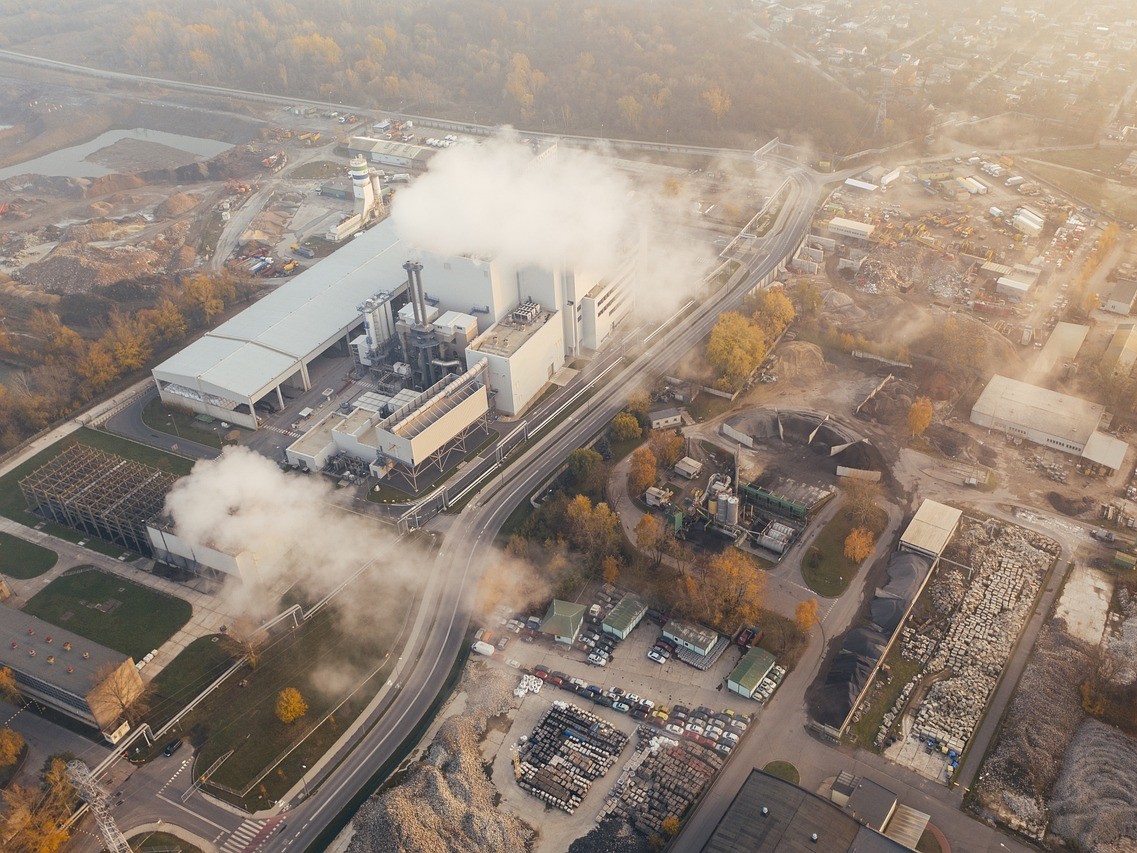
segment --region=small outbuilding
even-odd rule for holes
[[[703,467],[703,463],[690,457],[683,457],[674,467],[674,472],[687,479],[693,479],[699,476]]]
[[[625,594],[602,622],[602,630],[621,639],[625,639],[639,623],[647,612],[647,606],[643,601],[633,594]]]
[[[550,605],[540,627],[542,633],[552,636],[556,641],[570,645],[575,642],[583,624],[586,610],[585,605],[554,599]]]
[[[751,647],[728,676],[727,685],[728,689],[747,698],[752,698],[758,687],[773,668],[775,664],[775,658],[766,650],[756,647]]]
[[[648,417],[651,430],[660,429],[673,427],[682,425],[682,415],[679,409],[673,407],[657,410],[649,413]]]
[[[962,513],[959,509],[931,500],[924,500],[901,537],[898,550],[912,552],[936,559],[941,555],[958,526]]]

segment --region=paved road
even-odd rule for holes
[[[642,384],[644,377],[675,361],[709,331],[719,312],[740,303],[745,293],[793,250],[808,226],[817,190],[813,178],[800,171],[795,175],[793,195],[786,207],[779,228],[765,240],[766,255],[748,278],[728,293],[697,307],[680,329],[662,339],[618,373],[588,408],[575,414],[530,449],[453,521],[424,593],[422,610],[393,678],[400,688],[380,727],[370,733],[352,753],[350,762],[340,765],[310,798],[295,805],[289,814],[287,828],[268,842],[263,850],[310,849],[334,817],[369,780],[424,715],[465,642],[469,616],[465,608],[465,596],[477,583],[496,532],[517,503],[526,498],[561,464],[566,455],[593,435],[621,408],[628,394]]]

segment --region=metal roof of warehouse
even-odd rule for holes
[[[1096,429],[1105,407],[1086,400],[995,374],[973,406],[973,412],[1006,423],[1025,425],[1044,433],[1083,445]]]
[[[382,289],[394,290],[406,281],[402,267],[409,250],[396,235],[394,225],[388,219],[367,231],[309,269],[287,281],[249,307],[157,366],[154,371],[164,377],[172,375],[198,379],[247,397],[258,392],[307,358],[358,319],[358,305]]]
[[[901,537],[900,544],[919,551],[938,555],[942,553],[960,520],[962,513],[959,509],[931,500],[924,500]]]

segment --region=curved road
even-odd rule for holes
[[[501,478],[453,521],[427,584],[418,619],[392,680],[399,686],[397,697],[383,716],[382,724],[364,738],[348,760],[335,768],[312,795],[289,811],[286,829],[273,836],[261,850],[312,849],[319,836],[414,729],[438,694],[465,642],[469,620],[467,598],[476,587],[496,533],[514,506],[534,491],[570,453],[603,427],[622,407],[627,395],[641,385],[644,377],[673,362],[708,333],[720,312],[741,304],[744,295],[791,254],[807,230],[819,187],[814,177],[795,166],[791,197],[784,206],[781,226],[764,240],[761,257],[747,278],[729,292],[700,304],[675,332],[665,336],[621,371],[586,411],[576,413],[514,462]]]

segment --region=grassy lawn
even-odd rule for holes
[[[325,180],[335,178],[345,174],[344,165],[325,160],[315,160],[296,167],[287,174],[290,179],[307,180]]]
[[[765,633],[758,645],[774,656],[778,664],[791,671],[799,661],[807,645],[807,637],[798,629],[795,620],[763,607],[759,623]]]
[[[16,579],[28,579],[40,576],[51,569],[56,564],[58,557],[57,552],[0,531],[0,572]]]
[[[612,464],[617,463],[629,455],[641,445],[645,443],[645,439],[641,437],[622,441],[610,441],[609,444]]]
[[[942,853],[942,848],[936,836],[930,831],[926,829],[917,843],[916,850],[920,853]]]
[[[203,445],[220,449],[222,447],[220,422],[216,421],[211,425],[197,420],[193,414],[183,410],[165,406],[159,397],[153,397],[142,410],[142,420],[149,428],[175,437],[194,441]]]
[[[107,433],[87,428],[83,428],[65,439],[45,449],[0,478],[0,515],[27,524],[34,525],[37,519],[26,511],[26,505],[18,485],[18,481],[53,459],[61,452],[73,443],[80,443],[182,476],[188,475],[194,460],[178,456]],[[116,557],[123,550],[119,547],[114,553]]]
[[[698,421],[705,421],[719,416],[730,410],[734,405],[734,401],[704,392],[700,392],[688,408],[691,415]]]
[[[137,853],[177,853],[203,853],[201,849],[171,834],[162,832],[147,832],[129,838],[128,843],[133,851]]]
[[[1129,182],[1112,182],[1105,177],[1069,168],[1032,161],[1023,166],[1063,190],[1099,209],[1108,216],[1122,218],[1130,221],[1137,220],[1137,195],[1134,191],[1134,184]]]
[[[197,639],[191,643],[167,666],[156,676],[151,684],[152,693],[151,710],[148,720],[154,728],[165,724],[169,719],[203,689],[223,674],[239,654],[233,643],[220,635],[214,635]]]
[[[1029,152],[1022,152],[1021,156],[1063,166],[1089,171],[1100,170],[1105,173],[1111,172],[1115,167],[1126,159],[1131,149],[1127,147],[1098,148]]]
[[[819,534],[802,561],[802,573],[807,585],[821,596],[828,598],[836,598],[846,590],[857,570],[857,564],[844,555],[844,543],[850,532],[857,526],[847,510],[840,510]],[[877,508],[877,515],[869,525],[875,539],[887,525],[887,515],[884,510]]]
[[[342,734],[381,687],[390,668],[384,657],[395,644],[403,621],[401,617],[377,621],[375,629],[364,634],[348,631],[334,608],[323,610],[298,629],[282,628],[262,651],[256,670],[245,666],[181,721],[178,728],[198,749],[196,768],[202,773],[232,750],[211,779],[213,793],[247,808],[263,807],[284,794],[301,777],[304,763],[311,766]],[[193,653],[166,682],[156,678],[163,695],[194,692],[194,687],[225,662],[194,643]],[[285,686],[298,688],[308,705],[307,713],[291,725],[282,724],[274,712],[278,694]],[[282,762],[283,755],[295,745],[296,749]],[[272,768],[259,783],[254,780]],[[328,720],[323,719],[344,701]],[[407,607],[411,596],[403,596]]]
[[[764,772],[795,785],[799,784],[800,778],[799,772],[795,765],[787,761],[779,760],[769,762],[763,769]]]
[[[192,606],[184,600],[168,596],[124,579],[93,568],[79,567],[56,579],[32,598],[24,609],[28,613],[101,644],[138,659],[160,646],[188,622],[192,614]]]
[[[860,719],[850,725],[846,736],[851,742],[864,748],[875,750],[874,741],[884,716],[894,705],[903,688],[920,669],[920,663],[903,658],[900,652],[901,643],[897,642],[884,661],[891,671],[891,680],[885,685],[882,680],[883,676],[878,674],[876,684],[883,685],[883,689],[874,694],[875,699],[871,706],[864,710]]]

